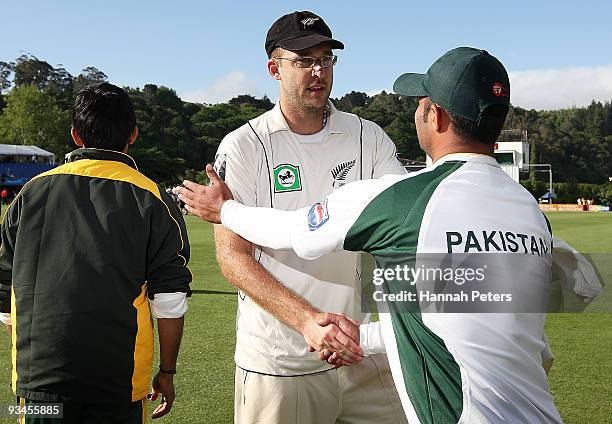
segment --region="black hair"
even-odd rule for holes
[[[119,87],[105,82],[100,84],[87,87],[78,93],[72,112],[72,125],[83,142],[85,147],[119,151],[123,151],[129,140],[130,135],[136,126],[136,118],[132,102],[126,92]]]
[[[447,111],[451,124],[452,131],[461,138],[466,140],[475,141],[488,145],[494,145],[500,134],[503,127],[508,110],[506,106],[500,105],[499,107],[495,106],[491,106],[484,111],[487,118],[493,119],[496,123],[492,124],[482,125]],[[426,118],[432,104],[431,100],[428,97],[423,109],[423,121],[426,122]]]
[[[502,107],[498,108],[494,106],[490,106],[484,113],[490,116],[497,116],[496,123],[478,125],[477,123],[449,112],[448,112],[453,132],[463,139],[472,140],[491,146],[495,144],[503,128],[508,109],[507,107]]]

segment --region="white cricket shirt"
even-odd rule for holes
[[[395,145],[378,125],[351,114],[339,111],[329,102],[329,113],[325,139],[315,143],[300,143],[299,138],[289,128],[278,104],[272,109],[227,135],[219,146],[214,167],[231,189],[236,200],[248,206],[261,206],[293,211],[323,200],[334,190],[352,181],[375,178],[388,174],[404,174],[405,170],[396,159]],[[342,312],[361,322],[368,318],[361,312],[359,284],[360,261],[358,252],[336,252],[324,255],[314,261],[303,260],[291,250],[277,251],[267,248],[255,247],[254,257],[278,280],[321,310]],[[287,376],[311,373],[329,369],[329,365],[319,360],[317,354],[308,352],[303,336],[262,309],[244,293],[239,292],[237,320],[236,364],[243,369],[266,374]]]

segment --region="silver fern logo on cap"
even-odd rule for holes
[[[315,22],[321,18],[315,17],[310,17],[302,20],[301,23],[306,27],[314,25]]]

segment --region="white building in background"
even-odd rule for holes
[[[529,143],[522,141],[510,141],[506,142],[503,141],[495,143],[494,156],[505,172],[517,182],[519,182],[519,174],[523,171],[528,171],[528,166],[530,162],[529,157]]]
[[[513,141],[509,142],[499,142],[495,143],[494,156],[501,166],[502,170],[517,182],[519,182],[520,172],[524,172],[528,171],[529,159],[529,143],[520,141]],[[407,167],[409,171],[414,171],[423,168],[422,164],[421,166]],[[431,158],[427,155],[426,162],[426,166],[430,166],[432,163]]]

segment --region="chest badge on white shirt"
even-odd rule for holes
[[[301,178],[299,166],[295,166],[291,164],[282,164],[274,167],[274,189],[275,193],[290,192],[302,190]]]
[[[357,159],[353,159],[352,161],[348,161],[340,164],[335,167],[331,170],[333,180],[332,185],[335,188],[342,187],[346,183],[346,179],[349,173],[355,164]]]

